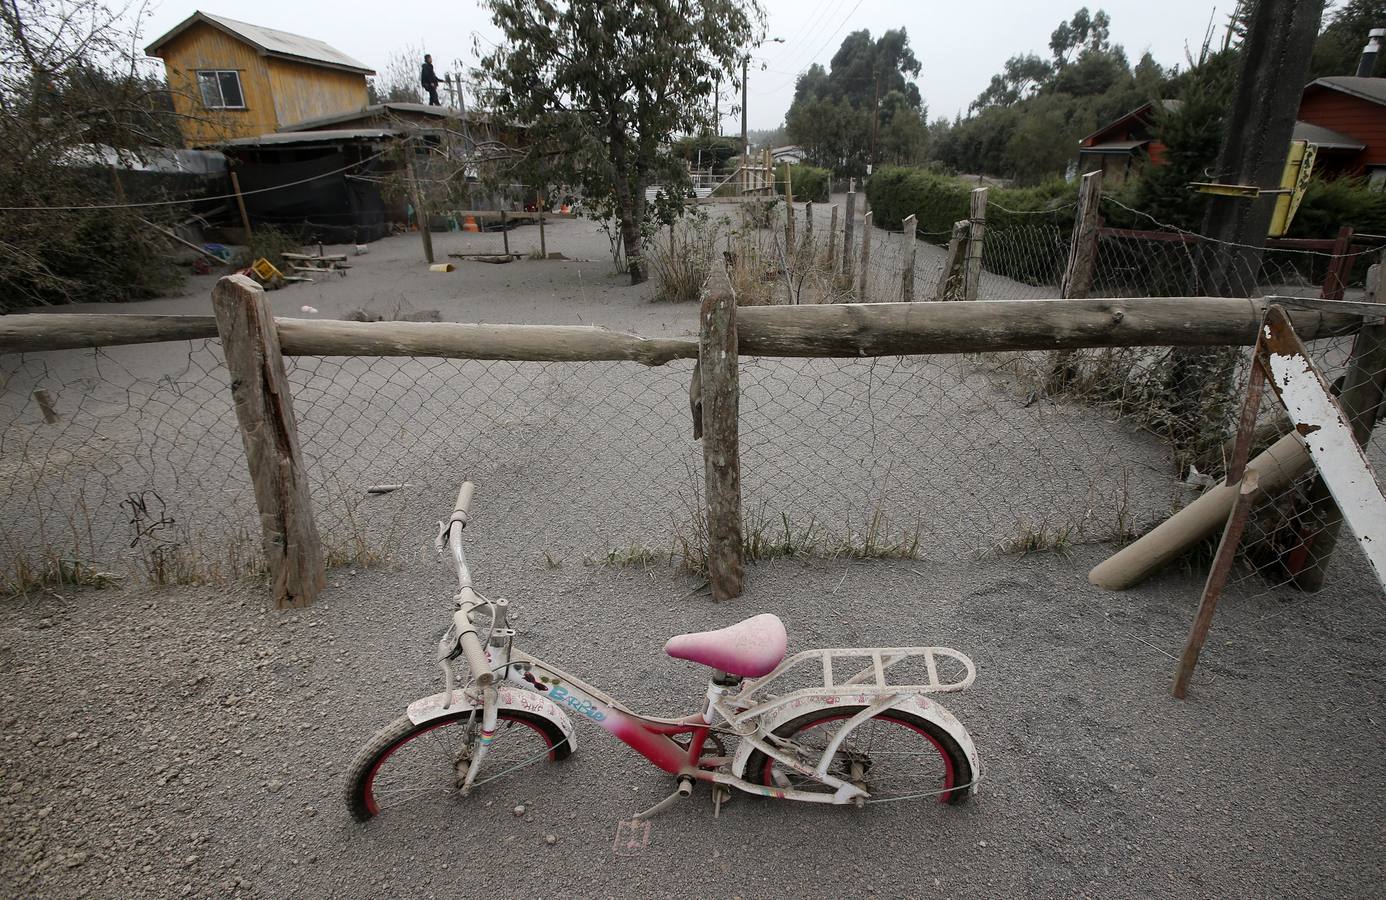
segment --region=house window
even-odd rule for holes
[[[234,70],[217,70],[215,71],[197,71],[197,78],[204,106],[209,109],[244,109],[245,105],[238,72]]]
[[[1367,170],[1369,190],[1380,192],[1386,189],[1386,167],[1371,167]]]

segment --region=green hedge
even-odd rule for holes
[[[989,192],[987,269],[1003,276],[1035,284],[1051,283],[1055,276],[1055,254],[1062,252],[1070,240],[1074,217],[1069,205],[1077,199],[1077,185],[1056,180],[1030,188],[991,188]],[[938,244],[947,244],[954,222],[968,218],[973,185],[926,169],[886,166],[877,171],[866,183],[866,194],[876,227],[889,230],[901,230],[905,218],[914,213],[920,238]],[[1036,230],[1037,225],[1051,226]]]
[[[792,166],[792,183],[794,198],[797,202],[828,202],[832,174],[829,170],[802,164]],[[776,166],[777,193],[783,196],[787,172],[790,168],[788,163],[781,163]]]

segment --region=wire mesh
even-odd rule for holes
[[[0,460],[5,477],[0,480],[0,546],[5,558],[0,584],[20,588],[34,581],[81,581],[134,576],[162,583],[235,576],[259,570],[262,564],[256,512],[219,341],[199,341],[181,345],[77,351],[0,357]],[[46,422],[45,403],[56,418]]]
[[[813,552],[936,558],[1130,539],[1188,503],[1223,475],[1246,383],[1250,349],[1145,347],[856,360],[743,358],[741,373],[742,472],[748,547],[752,556]],[[332,564],[429,565],[434,524],[464,476],[481,485],[472,539],[478,567],[504,590],[503,573],[531,566],[673,562],[697,568],[703,555],[701,447],[691,438],[690,361],[649,368],[631,362],[539,363],[410,358],[286,358],[319,530]],[[229,577],[261,567],[257,518],[218,341],[202,341],[154,352],[137,347],[0,357],[0,461],[6,471],[0,531],[10,581],[109,572],[164,581]],[[850,248],[826,203],[798,209],[791,241],[782,203],[718,225],[725,274],[743,303],[886,302],[901,299],[903,268],[913,239],[916,298],[932,299],[947,256],[941,237],[874,230],[862,297],[859,219]],[[1282,589],[1312,542],[1335,526],[1311,472],[1296,473],[1259,508],[1239,559],[1233,589],[1243,593]],[[980,293],[986,300],[1057,296],[1068,252],[1059,212],[1010,216],[987,233]],[[1188,241],[1104,239],[1099,243],[1094,294],[1113,296],[1185,295],[1198,286],[1196,250]],[[1311,293],[1325,260],[1300,254],[1268,254],[1257,286]],[[1352,343],[1350,338],[1315,342],[1310,351],[1331,382],[1343,375]],[[1360,579],[1365,564],[1351,540],[1341,540],[1326,577]],[[1290,425],[1266,395],[1254,453],[1286,434]],[[47,390],[60,420],[47,424],[34,390]]]

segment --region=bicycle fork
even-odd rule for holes
[[[483,709],[479,736],[471,741],[469,765],[460,788],[461,795],[465,797],[469,794],[477,774],[494,738],[498,723],[498,691],[494,685],[489,685],[483,689]]]

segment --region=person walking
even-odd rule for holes
[[[421,70],[421,83],[427,92],[429,105],[440,106],[437,89],[440,82],[434,70],[431,55],[426,53]]]

